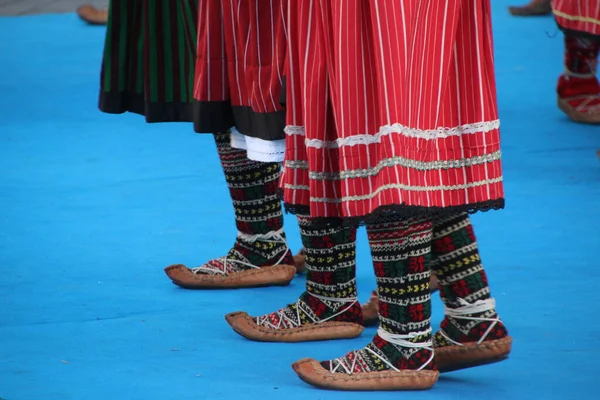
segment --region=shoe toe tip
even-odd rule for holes
[[[315,370],[315,366],[318,362],[311,358],[305,358],[300,360],[299,360],[292,364],[292,369],[300,376],[305,377],[314,374]]]
[[[177,277],[185,273],[189,270],[185,265],[181,264],[174,264],[165,268],[164,271],[168,277],[172,278],[172,279]]]
[[[249,318],[249,315],[245,312],[240,311],[236,311],[225,315],[225,319],[230,326],[235,328],[239,328],[242,324],[244,322]]]

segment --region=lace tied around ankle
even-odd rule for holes
[[[380,337],[388,342],[400,347],[419,349],[426,349],[431,351],[431,358],[416,370],[418,371],[422,370],[434,360],[434,353],[433,344],[431,340],[423,342],[414,342],[410,341],[418,338],[422,336],[431,335],[431,329],[421,332],[415,332],[408,334],[393,334],[386,331],[380,327],[377,332]],[[347,375],[352,375],[358,361],[358,351],[354,351],[352,364],[348,365],[344,362],[347,358],[347,356],[332,360],[330,364],[330,373],[336,373],[341,367]],[[388,359],[375,352],[368,347],[364,348],[374,356],[381,360],[384,363],[393,371],[400,372]]]
[[[277,311],[278,319],[278,324],[276,325],[272,324],[268,315],[256,318],[257,325],[266,326],[275,329],[280,329],[281,325],[284,321],[292,327],[298,327],[302,325],[300,310],[307,316],[312,319],[312,323],[317,324],[326,322],[342,314],[352,308],[358,301],[357,297],[349,298],[333,298],[321,296],[309,293],[309,295],[324,301],[329,301],[349,304],[345,307],[341,307],[339,311],[332,315],[321,320],[317,320],[311,317],[312,310],[306,309],[304,303],[300,299],[296,301],[296,312],[295,319],[288,317],[285,313],[284,309]]]
[[[289,250],[290,250],[286,240],[283,236],[283,229],[276,231],[271,231],[265,234],[258,234],[252,235],[241,232],[238,232],[238,238],[250,243],[258,241],[273,243],[282,243],[286,246],[282,250],[282,254],[278,261],[272,265],[279,265],[285,258]],[[223,265],[223,271],[217,268],[213,268],[208,265],[197,267],[192,269],[192,273],[198,273],[202,271],[210,271],[216,273],[216,274],[227,275],[228,271],[228,265],[234,265],[236,264],[259,270],[261,267],[252,264],[241,260],[231,259],[227,256],[223,256],[216,259],[215,261],[220,261]]]
[[[469,315],[484,313],[495,309],[495,300],[491,298],[483,300],[479,300],[473,303],[468,302],[462,298],[458,298],[457,300],[461,307],[453,308],[446,307],[445,309],[447,317],[457,319],[478,321],[480,322],[487,321],[492,322],[489,327],[476,344],[480,344],[485,341],[485,340],[494,327],[502,320],[497,316],[493,318],[473,317]],[[452,340],[441,328],[440,333],[445,339],[454,344],[459,346],[463,346],[463,344]]]

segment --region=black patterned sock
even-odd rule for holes
[[[257,324],[274,329],[287,329],[310,323],[328,321],[341,321],[362,324],[362,310],[357,300],[355,254],[356,229],[339,226],[332,226],[321,228],[312,227],[309,216],[297,215],[303,244],[305,248],[307,275],[306,289],[297,302],[277,311],[255,319]]]
[[[434,340],[436,347],[450,345],[452,341],[462,343],[478,341],[484,336],[497,316],[491,297],[486,274],[482,264],[475,235],[470,219],[467,214],[463,213],[448,217],[436,219],[434,225],[433,250],[437,257],[431,262],[431,267],[438,277],[441,298],[448,311],[441,325],[441,331],[436,334]],[[502,322],[498,321],[487,335],[486,340],[495,340],[507,336],[507,332]],[[479,310],[472,307],[473,313],[468,312],[457,318],[452,316],[454,310],[459,310],[465,306],[479,304]]]
[[[431,339],[431,328],[430,324],[431,308],[429,280],[430,272],[428,265],[431,253],[432,223],[426,220],[400,220],[395,217],[389,217],[381,223],[367,224],[367,229],[375,270],[379,300],[380,327],[372,342],[362,349],[352,352],[343,357],[321,363],[325,368],[333,372],[352,373],[379,371],[393,369],[404,370],[435,369]]]
[[[277,192],[281,166],[277,163],[265,163],[249,160],[246,155],[246,151],[231,147],[229,133],[214,134],[218,152],[235,211],[236,225],[239,233],[236,242],[226,256],[213,260],[193,270],[197,273],[219,274],[228,273],[259,267],[281,264],[294,265],[292,253],[287,246],[283,229],[283,219],[282,206]]]

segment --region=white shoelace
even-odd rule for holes
[[[279,265],[286,257],[289,250],[287,242],[283,236],[283,228],[277,231],[273,231],[263,234],[250,235],[242,232],[238,232],[238,238],[240,238],[247,242],[253,243],[259,241],[273,243],[283,243],[286,248],[282,251],[282,255],[274,265]],[[259,269],[262,268],[245,261],[234,259],[229,259],[228,256],[218,257],[215,261],[220,261],[223,265],[223,269],[222,271],[218,268],[207,265],[201,266],[191,269],[192,273],[198,273],[202,271],[210,271],[216,274],[227,275],[229,265],[240,265],[255,269]]]
[[[301,326],[300,310],[302,311],[310,318],[312,323],[319,324],[330,320],[342,314],[351,308],[358,300],[356,297],[352,298],[333,298],[321,296],[310,293],[308,294],[323,301],[328,301],[342,303],[349,303],[346,307],[342,307],[334,314],[322,320],[317,320],[310,315],[314,313],[309,307],[308,310],[299,298],[296,302],[296,312],[295,319],[288,317],[285,313],[285,308],[276,312],[280,319],[276,325],[271,322],[267,315],[256,318],[257,324],[262,326],[269,327],[273,329],[281,329],[281,326],[284,321],[293,328]]]
[[[585,94],[581,95],[577,95],[564,99],[568,101],[570,100],[585,99],[576,107],[576,111],[586,113],[597,113],[600,109],[600,105],[593,106],[589,106],[589,103],[597,99],[600,94]],[[594,65],[590,65],[591,73],[583,74],[576,73],[569,70],[565,68],[565,75],[571,77],[586,79],[587,78],[592,78],[596,77],[596,63],[592,64]]]
[[[586,99],[580,103],[576,108],[577,112],[582,112],[595,113],[600,110],[600,105],[590,106],[589,105],[591,102],[598,99],[599,95],[595,95],[589,94],[591,95],[583,95],[570,97],[565,99],[567,101],[579,99]]]
[[[479,321],[488,321],[492,323],[481,338],[477,343],[480,344],[485,340],[493,328],[502,320],[497,316],[494,318],[472,317],[468,315],[481,313],[495,309],[495,300],[491,298],[483,300],[479,300],[473,303],[469,303],[465,300],[459,297],[457,300],[461,306],[457,308],[445,308],[446,314],[448,317],[456,319]],[[463,346],[463,344],[453,340],[440,328],[440,333],[445,339],[454,344],[459,346]]]
[[[386,331],[380,327],[377,332],[380,337],[388,342],[401,347],[417,349],[426,349],[431,351],[431,356],[429,360],[420,367],[417,371],[423,370],[426,366],[430,364],[434,358],[433,342],[430,340],[423,342],[413,342],[408,340],[431,334],[431,329],[420,332],[414,332],[406,335],[400,334],[393,334]],[[360,350],[358,350],[353,352],[353,359],[352,364],[346,366],[346,357],[343,357],[332,360],[330,364],[330,373],[336,373],[340,367],[341,367],[347,375],[352,375],[360,356],[359,355]],[[401,371],[391,364],[389,360],[367,347],[363,349],[368,351],[383,362],[392,370],[399,372]]]

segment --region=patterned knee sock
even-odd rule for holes
[[[358,324],[362,324],[362,310],[357,300],[355,254],[356,229],[339,226],[320,228],[313,227],[308,216],[299,215],[298,218],[302,240],[305,250],[307,274],[306,289],[297,302],[278,311],[255,319],[257,324],[274,329],[288,329],[315,322],[334,321],[352,322]]]
[[[279,163],[262,163],[249,160],[246,155],[246,151],[232,148],[230,144],[230,133],[215,134],[218,152],[235,210],[236,225],[238,230],[238,237],[233,247],[226,256],[210,261],[202,266],[194,269],[195,273],[225,274],[253,268],[278,264],[286,264],[293,265],[293,256],[287,245],[283,231],[283,217],[281,203],[277,193],[280,168]]]
[[[597,68],[597,61],[600,47],[599,43],[593,40],[585,38],[580,38],[569,35],[565,35],[565,67],[569,74],[572,76],[586,77],[595,76]]]
[[[436,347],[449,345],[453,342],[465,343],[479,341],[487,334],[484,340],[496,340],[504,337],[508,334],[503,324],[498,319],[490,293],[486,274],[482,265],[474,232],[468,215],[464,213],[450,217],[434,220],[433,250],[438,256],[430,264],[432,269],[437,275],[439,281],[440,295],[446,307],[447,314],[441,325],[441,331],[435,334],[434,341]],[[486,332],[492,327],[491,332]]]
[[[559,97],[566,98],[585,94],[596,95],[600,92],[600,86],[596,77],[597,67],[597,61],[599,53],[600,45],[597,41],[585,38],[581,38],[566,34],[565,37],[565,54],[564,58],[565,68],[565,72],[559,80],[558,89]]]
[[[429,284],[430,272],[428,265],[430,255],[432,232],[432,225],[430,221],[405,220],[401,221],[394,217],[383,222],[367,225],[367,229],[375,270],[379,300],[380,327],[372,342],[363,349],[349,353],[344,357],[322,363],[323,367],[333,372],[348,373],[379,371],[392,369],[405,370],[435,369],[431,339],[430,319],[431,315],[430,289]]]

